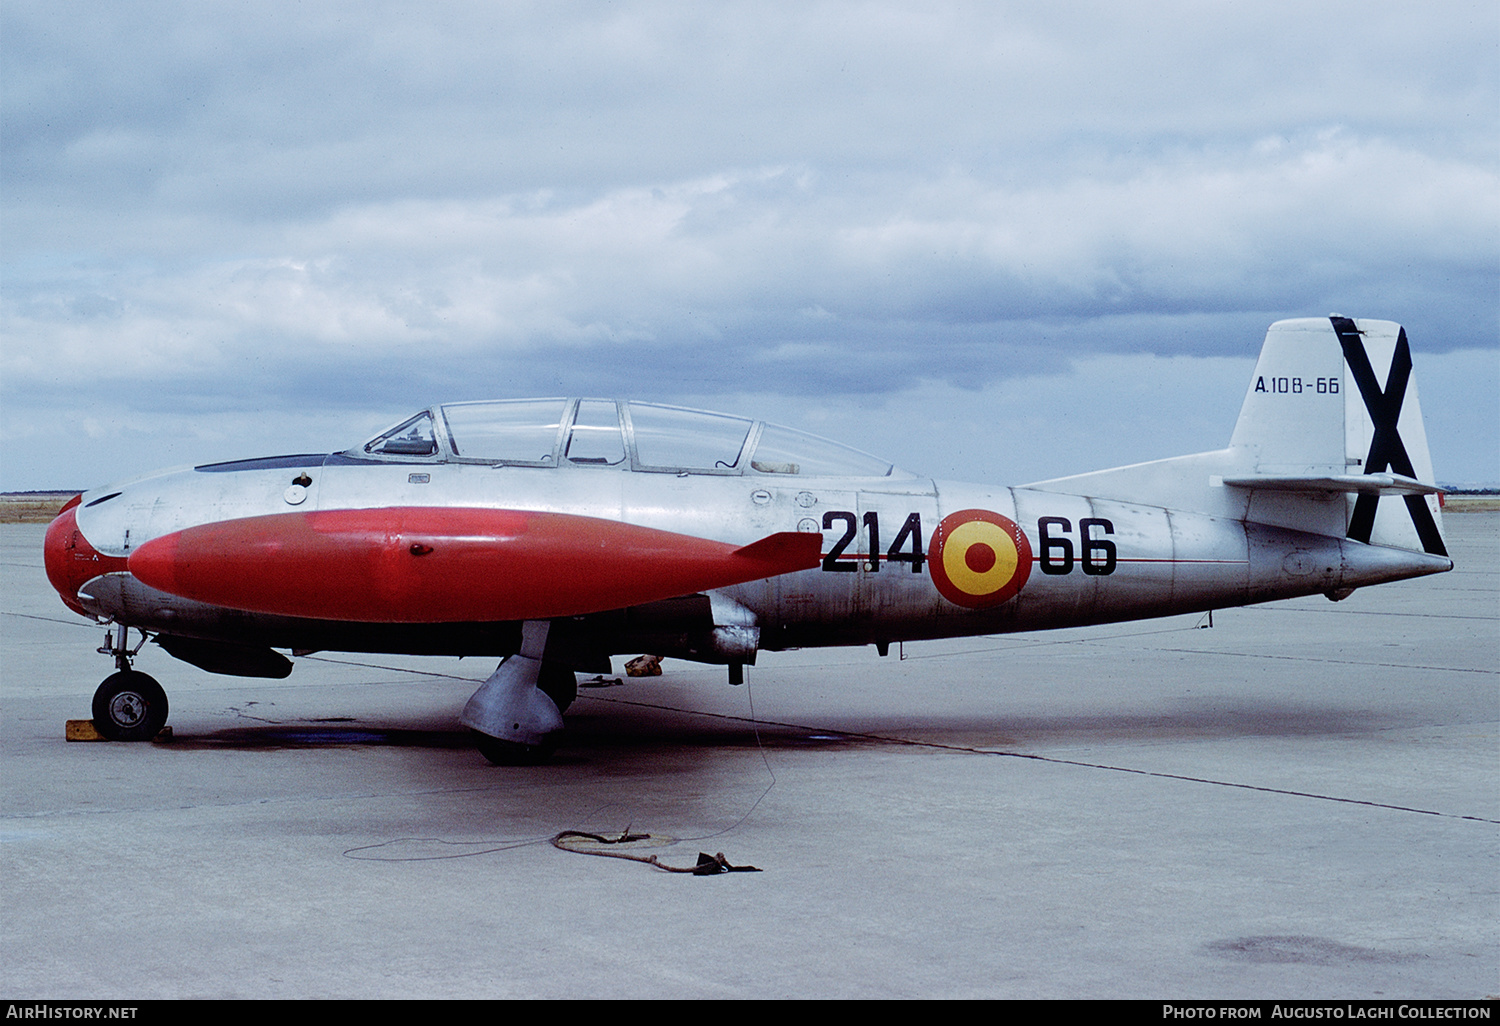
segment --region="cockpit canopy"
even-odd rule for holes
[[[634,401],[553,398],[457,403],[431,407],[346,454],[365,459],[448,462],[535,467],[609,467],[645,472],[732,475],[744,474],[871,477],[905,476],[888,462],[835,442],[796,430],[736,416]]]

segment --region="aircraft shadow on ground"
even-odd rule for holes
[[[1404,726],[1367,710],[1248,703],[1236,706],[1163,712],[1048,716],[986,716],[925,718],[914,716],[807,717],[823,723],[759,722],[683,710],[617,709],[574,715],[558,747],[558,759],[650,747],[735,749],[761,747],[772,750],[831,749],[876,745],[991,750],[1024,749],[1061,744],[1096,743],[1227,741],[1254,738],[1313,738],[1352,735]],[[447,750],[473,748],[476,734],[455,724],[451,729],[373,725],[348,716],[228,728],[201,733],[175,733],[170,747],[183,752],[207,749],[278,750],[341,746],[366,746]]]

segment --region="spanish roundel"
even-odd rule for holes
[[[933,533],[929,547],[930,574],[940,594],[957,605],[978,609],[1001,604],[1016,595],[1029,578],[1034,556],[1029,541],[1019,526],[1008,517],[986,510],[970,509],[952,513],[943,519]]]

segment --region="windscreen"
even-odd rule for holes
[[[371,454],[386,456],[432,456],[437,450],[431,413],[425,411],[381,435],[364,446],[364,451]]]

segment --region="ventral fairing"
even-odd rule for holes
[[[1404,329],[1392,322],[1337,317],[1281,321],[1271,326],[1227,448],[1016,487],[932,481],[830,440],[748,418],[625,400],[554,398],[434,405],[351,450],[203,465],[98,488],[71,500],[46,532],[47,575],[70,609],[110,625],[107,649],[118,665],[92,703],[97,729],[112,740],[150,739],[165,723],[169,706],[160,685],[131,664],[145,639],[210,672],[283,678],[295,655],[324,650],[503,657],[461,715],[492,762],[535,759],[555,745],[580,672],[609,672],[611,655],[643,652],[726,665],[733,683],[762,650],[894,642],[1098,624],[1320,594],[1338,601],[1356,588],[1451,570]]]

